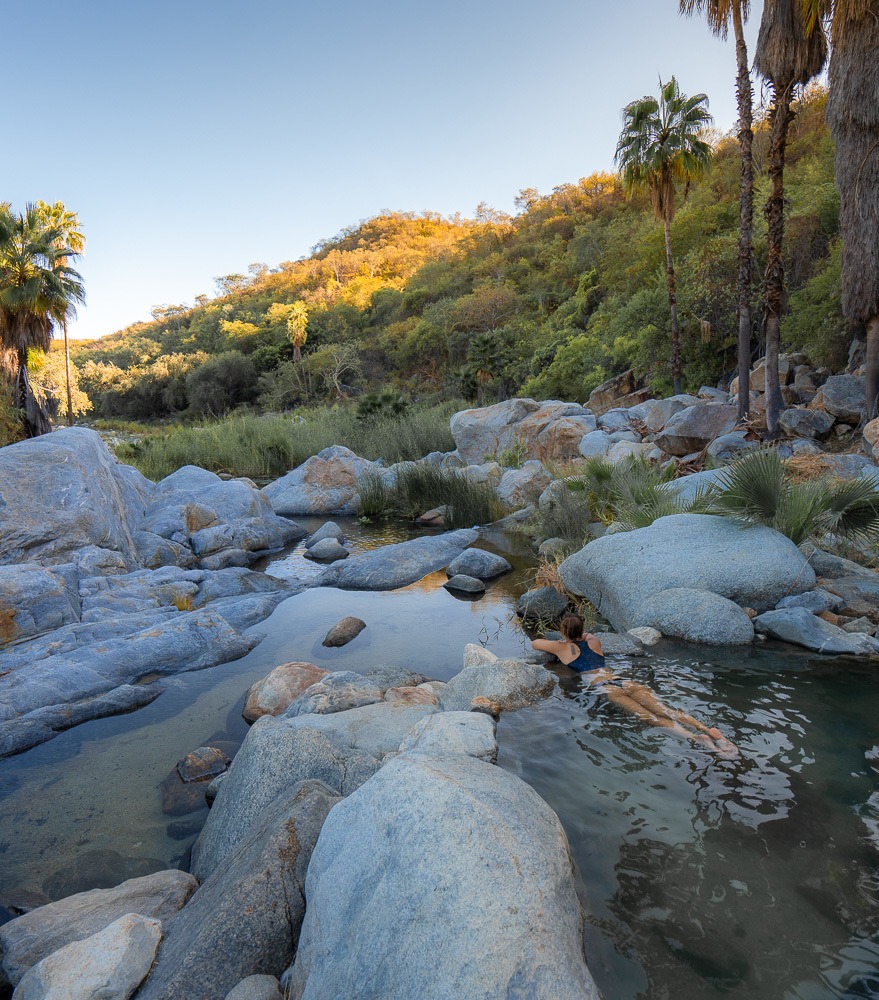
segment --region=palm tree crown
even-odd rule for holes
[[[670,222],[674,217],[676,205],[676,188],[681,184],[686,186],[703,174],[711,159],[711,145],[701,136],[713,120],[707,109],[707,95],[699,94],[689,97],[682,93],[676,78],[672,77],[666,84],[661,83],[659,99],[649,95],[627,105],[623,112],[624,125],[616,148],[615,161],[620,168],[624,187],[629,191],[648,190],[657,219]]]

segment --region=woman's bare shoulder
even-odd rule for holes
[[[533,649],[554,653],[558,650],[567,647],[569,644],[562,640],[538,639],[532,641],[531,645]]]

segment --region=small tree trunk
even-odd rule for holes
[[[294,344],[293,357],[294,361],[301,362],[301,351],[300,347],[296,344]]]
[[[677,314],[676,291],[676,280],[673,262],[670,226],[670,220],[665,219],[665,228],[666,263],[668,284],[668,294],[671,317],[673,390],[675,395],[681,394],[681,366],[680,339]]]
[[[770,113],[771,142],[768,166],[771,189],[764,211],[768,222],[768,240],[764,298],[764,324],[766,343],[765,373],[767,436],[772,439],[778,436],[780,414],[783,406],[779,381],[778,362],[780,339],[780,323],[784,302],[784,270],[783,251],[784,229],[784,172],[787,135],[793,116],[791,105],[793,85],[789,83],[779,84],[773,83],[773,102]]]
[[[66,390],[67,400],[67,416],[68,426],[73,426],[74,422],[70,373],[70,359],[68,335],[67,321],[65,316],[62,323],[64,339],[65,357]]]
[[[866,324],[865,390],[866,396],[865,421],[869,422],[879,416],[879,315],[875,315]]]
[[[751,318],[753,205],[753,158],[752,153],[753,127],[752,90],[749,69],[747,46],[744,38],[740,0],[734,0],[732,11],[737,59],[737,81],[736,86],[739,116],[739,139],[741,159],[740,188],[740,227],[738,260],[738,420],[743,421],[748,417],[750,406]]]

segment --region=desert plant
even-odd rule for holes
[[[867,479],[835,480],[827,476],[809,480],[797,480],[793,472],[774,450],[766,449],[749,454],[723,471],[709,500],[711,512],[740,519],[746,523],[767,525],[782,533],[799,545],[813,537],[828,533],[846,540],[869,540],[879,537],[879,489],[874,481]]]
[[[500,518],[505,512],[490,483],[475,483],[458,471],[442,469],[425,463],[414,463],[399,469],[390,492],[390,506],[403,517],[414,518],[428,510],[442,506],[447,508],[444,520],[445,527],[455,528],[486,524]]]
[[[519,469],[528,459],[529,453],[527,443],[517,437],[513,443],[499,453],[497,460],[499,464],[505,468],[510,468]]]
[[[407,411],[409,403],[405,396],[390,388],[386,388],[379,392],[369,393],[361,398],[357,407],[357,416],[362,419],[389,417],[399,417]]]
[[[382,476],[378,474],[370,474],[362,477],[358,480],[359,504],[359,514],[362,519],[370,519],[376,517],[382,517],[388,514],[391,508],[391,499],[390,492]]]

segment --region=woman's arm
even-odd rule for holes
[[[559,650],[566,644],[557,640],[537,639],[532,641],[531,645],[533,649],[546,652],[558,656]]]

